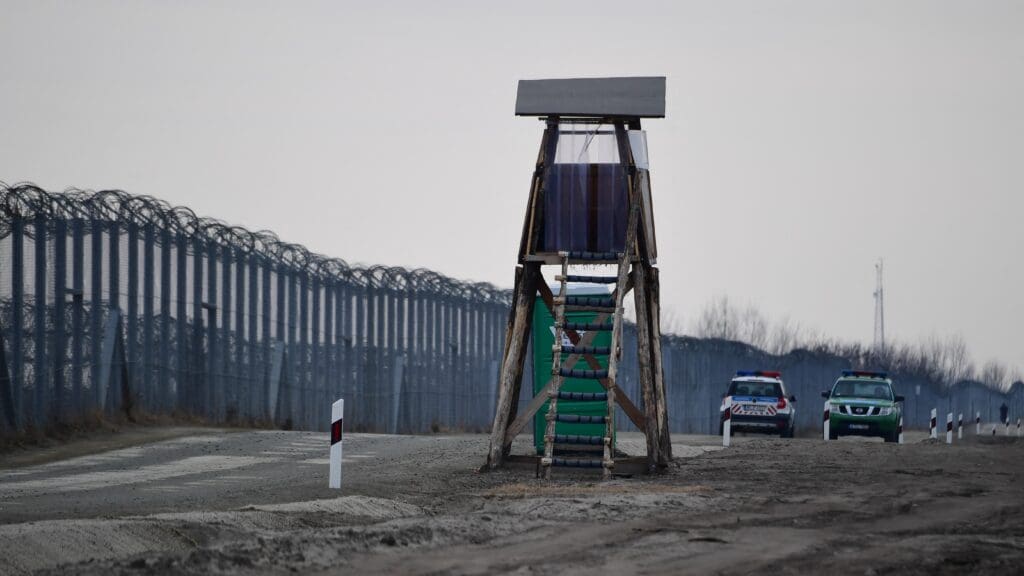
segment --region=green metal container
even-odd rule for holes
[[[533,343],[534,395],[539,394],[552,379],[552,350],[555,336],[554,319],[542,299],[538,297],[534,307],[533,330]],[[599,416],[607,415],[606,401],[580,402],[563,400],[558,403],[558,413]],[[596,436],[605,436],[605,424],[581,424],[558,422],[556,426],[556,434],[566,434]],[[599,381],[591,379],[564,378],[561,390],[569,392],[604,392]],[[543,454],[545,429],[549,403],[545,402],[534,418],[534,442],[538,454]],[[607,296],[611,293],[604,285],[569,287],[569,296]],[[568,311],[567,320],[573,322],[594,322],[600,313],[587,311]],[[589,346],[611,346],[611,331],[598,331]],[[602,369],[608,369],[608,355],[595,355]],[[581,358],[574,368],[591,369],[589,365]],[[553,285],[552,292],[557,295],[559,288]],[[605,322],[610,324],[613,316],[609,314]],[[562,344],[571,344],[566,337]],[[563,367],[567,357],[563,356]],[[586,335],[581,331],[581,337]]]

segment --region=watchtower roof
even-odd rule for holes
[[[588,78],[520,80],[518,86],[515,115],[520,116],[618,117],[631,118],[664,118],[666,77],[616,77],[612,78]]]

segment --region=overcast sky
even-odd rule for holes
[[[979,362],[994,357],[1024,367],[1024,2],[963,1],[789,2],[214,2],[0,2],[0,181],[33,181],[47,188],[115,188],[154,196],[234,224],[274,230],[284,239],[351,262],[428,267],[455,277],[511,286],[520,229],[541,129],[537,120],[513,117],[516,83],[521,78],[635,75],[667,75],[667,119],[647,121],[665,308],[686,324],[718,294],[844,339],[871,342],[875,259],[886,258],[887,336],[911,341],[933,334],[962,334]]]

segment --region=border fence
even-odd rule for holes
[[[325,430],[331,401],[345,397],[349,429],[389,432],[487,429],[492,418],[511,292],[488,284],[457,281],[426,269],[352,265],[279,240],[272,232],[251,232],[148,197],[115,191],[51,193],[31,184],[0,186],[0,433],[44,428],[101,413],[126,412],[192,415],[217,423],[266,424],[303,429]],[[818,424],[819,395],[852,360],[800,350],[778,358],[739,343],[666,335],[662,342],[672,430],[717,433],[720,396],[735,369],[780,368],[800,406],[798,423],[807,428]],[[907,396],[908,426],[925,423],[930,407],[957,406],[967,415],[983,409],[989,422],[1004,401],[1017,416],[1024,410],[1024,384],[1005,394],[978,383],[962,383],[950,389],[906,375],[918,394],[896,387]],[[625,354],[618,384],[637,400],[636,359]],[[521,403],[528,402],[532,385],[531,370],[525,370]],[[619,414],[620,428],[629,428],[628,419]],[[630,325],[623,337],[636,338]]]
[[[336,397],[351,398],[349,428],[389,431],[417,431],[439,426],[470,428],[487,424],[508,307],[508,293],[491,285],[460,282],[425,269],[353,266],[282,241],[271,232],[250,232],[153,199],[117,191],[49,193],[31,184],[0,188],[0,323],[5,361],[0,397],[5,407],[0,417],[6,429],[40,428],[98,411],[138,409],[153,413],[185,413],[217,422],[274,422],[306,429],[323,428],[325,407]]]

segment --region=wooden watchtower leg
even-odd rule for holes
[[[660,285],[658,268],[649,267],[647,277],[651,318],[650,322],[652,349],[652,369],[654,373],[654,381],[657,406],[660,439],[659,466],[667,466],[672,458],[672,454],[663,366],[660,325]]]
[[[537,281],[540,276],[540,263],[528,263],[523,267],[517,268],[513,304],[506,333],[506,343],[499,381],[498,402],[493,423],[487,462],[487,466],[492,469],[501,465],[507,455],[512,439],[507,437],[509,423],[513,421],[517,410],[526,352],[532,321],[533,308],[536,297]]]
[[[654,382],[652,363],[650,321],[651,323],[651,311],[649,307],[647,280],[643,264],[638,262],[633,265],[634,291],[637,325],[638,373],[645,413],[645,434],[647,441],[647,452],[648,468],[652,470],[657,467],[661,451],[657,409],[658,405]]]

